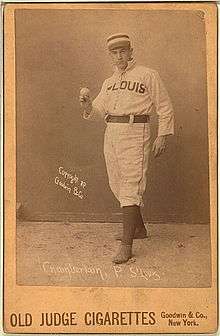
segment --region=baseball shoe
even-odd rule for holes
[[[117,264],[126,263],[132,256],[132,245],[128,245],[121,243],[119,250],[117,254],[113,259],[113,263]]]
[[[138,230],[136,228],[134,236],[133,240],[134,239],[144,239],[148,237],[147,231],[146,229]],[[115,239],[121,241],[122,241],[122,236],[123,235],[119,234],[115,236]]]

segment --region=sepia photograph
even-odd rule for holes
[[[195,11],[159,11],[149,12],[122,10],[18,10],[15,13],[16,96],[16,153],[17,191],[16,195],[17,213],[17,283],[21,285],[105,286],[152,287],[209,287],[211,281],[209,195],[207,80],[204,12]]]
[[[7,298],[5,307],[8,330],[31,332],[36,331],[51,332],[49,326],[56,327],[56,314],[68,314],[72,322],[84,316],[84,322],[74,329],[81,332],[88,332],[88,324],[96,332],[95,325],[103,325],[102,332],[114,332],[124,323],[111,320],[112,330],[98,320],[97,311],[104,316],[103,309],[120,315],[122,307],[132,314],[139,311],[143,315],[128,318],[136,320],[133,328],[123,327],[117,332],[146,332],[144,325],[154,332],[163,331],[178,332],[176,325],[190,331],[212,330],[215,318],[216,250],[216,166],[215,75],[213,46],[215,27],[210,25],[216,9],[211,5],[134,5],[113,4],[29,5],[7,6],[5,17],[5,57],[6,61],[5,86],[5,130],[7,175],[5,189],[5,257],[8,261],[5,275],[9,282],[5,281],[6,294],[12,287],[17,298],[15,310]],[[70,303],[80,297],[83,305],[74,304],[70,312]],[[73,331],[60,322],[59,332]],[[164,308],[172,295],[172,309]],[[203,309],[197,306],[196,298],[204,303]]]

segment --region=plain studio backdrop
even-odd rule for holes
[[[103,138],[105,122],[91,122],[83,120],[81,116],[78,98],[80,87],[86,86],[90,88],[93,98],[97,95],[105,78],[112,74],[112,66],[106,50],[105,40],[110,34],[121,32],[129,34],[133,44],[135,57],[138,63],[158,71],[170,95],[175,110],[175,136],[169,138],[167,151],[159,158],[155,159],[151,156],[145,200],[144,216],[150,221],[200,223],[209,223],[209,197],[207,107],[205,25],[203,13],[199,11],[99,10],[17,10],[15,18],[16,28],[16,102],[17,124],[17,201],[22,203],[23,218],[27,220],[57,220],[80,213],[85,220],[106,219],[119,212],[118,204],[109,188],[103,153]],[[54,183],[57,176],[62,182],[68,182],[58,171],[59,167],[86,183],[83,200],[71,192]],[[151,117],[152,129],[152,142],[156,136],[157,115]]]

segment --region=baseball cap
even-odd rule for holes
[[[117,34],[112,35],[107,38],[107,46],[109,50],[111,50],[120,47],[128,47],[128,49],[131,45],[130,39],[128,35],[127,34],[119,33]]]

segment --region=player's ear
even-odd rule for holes
[[[129,60],[131,61],[133,58],[133,48],[130,48],[129,52],[130,50],[130,55]]]

